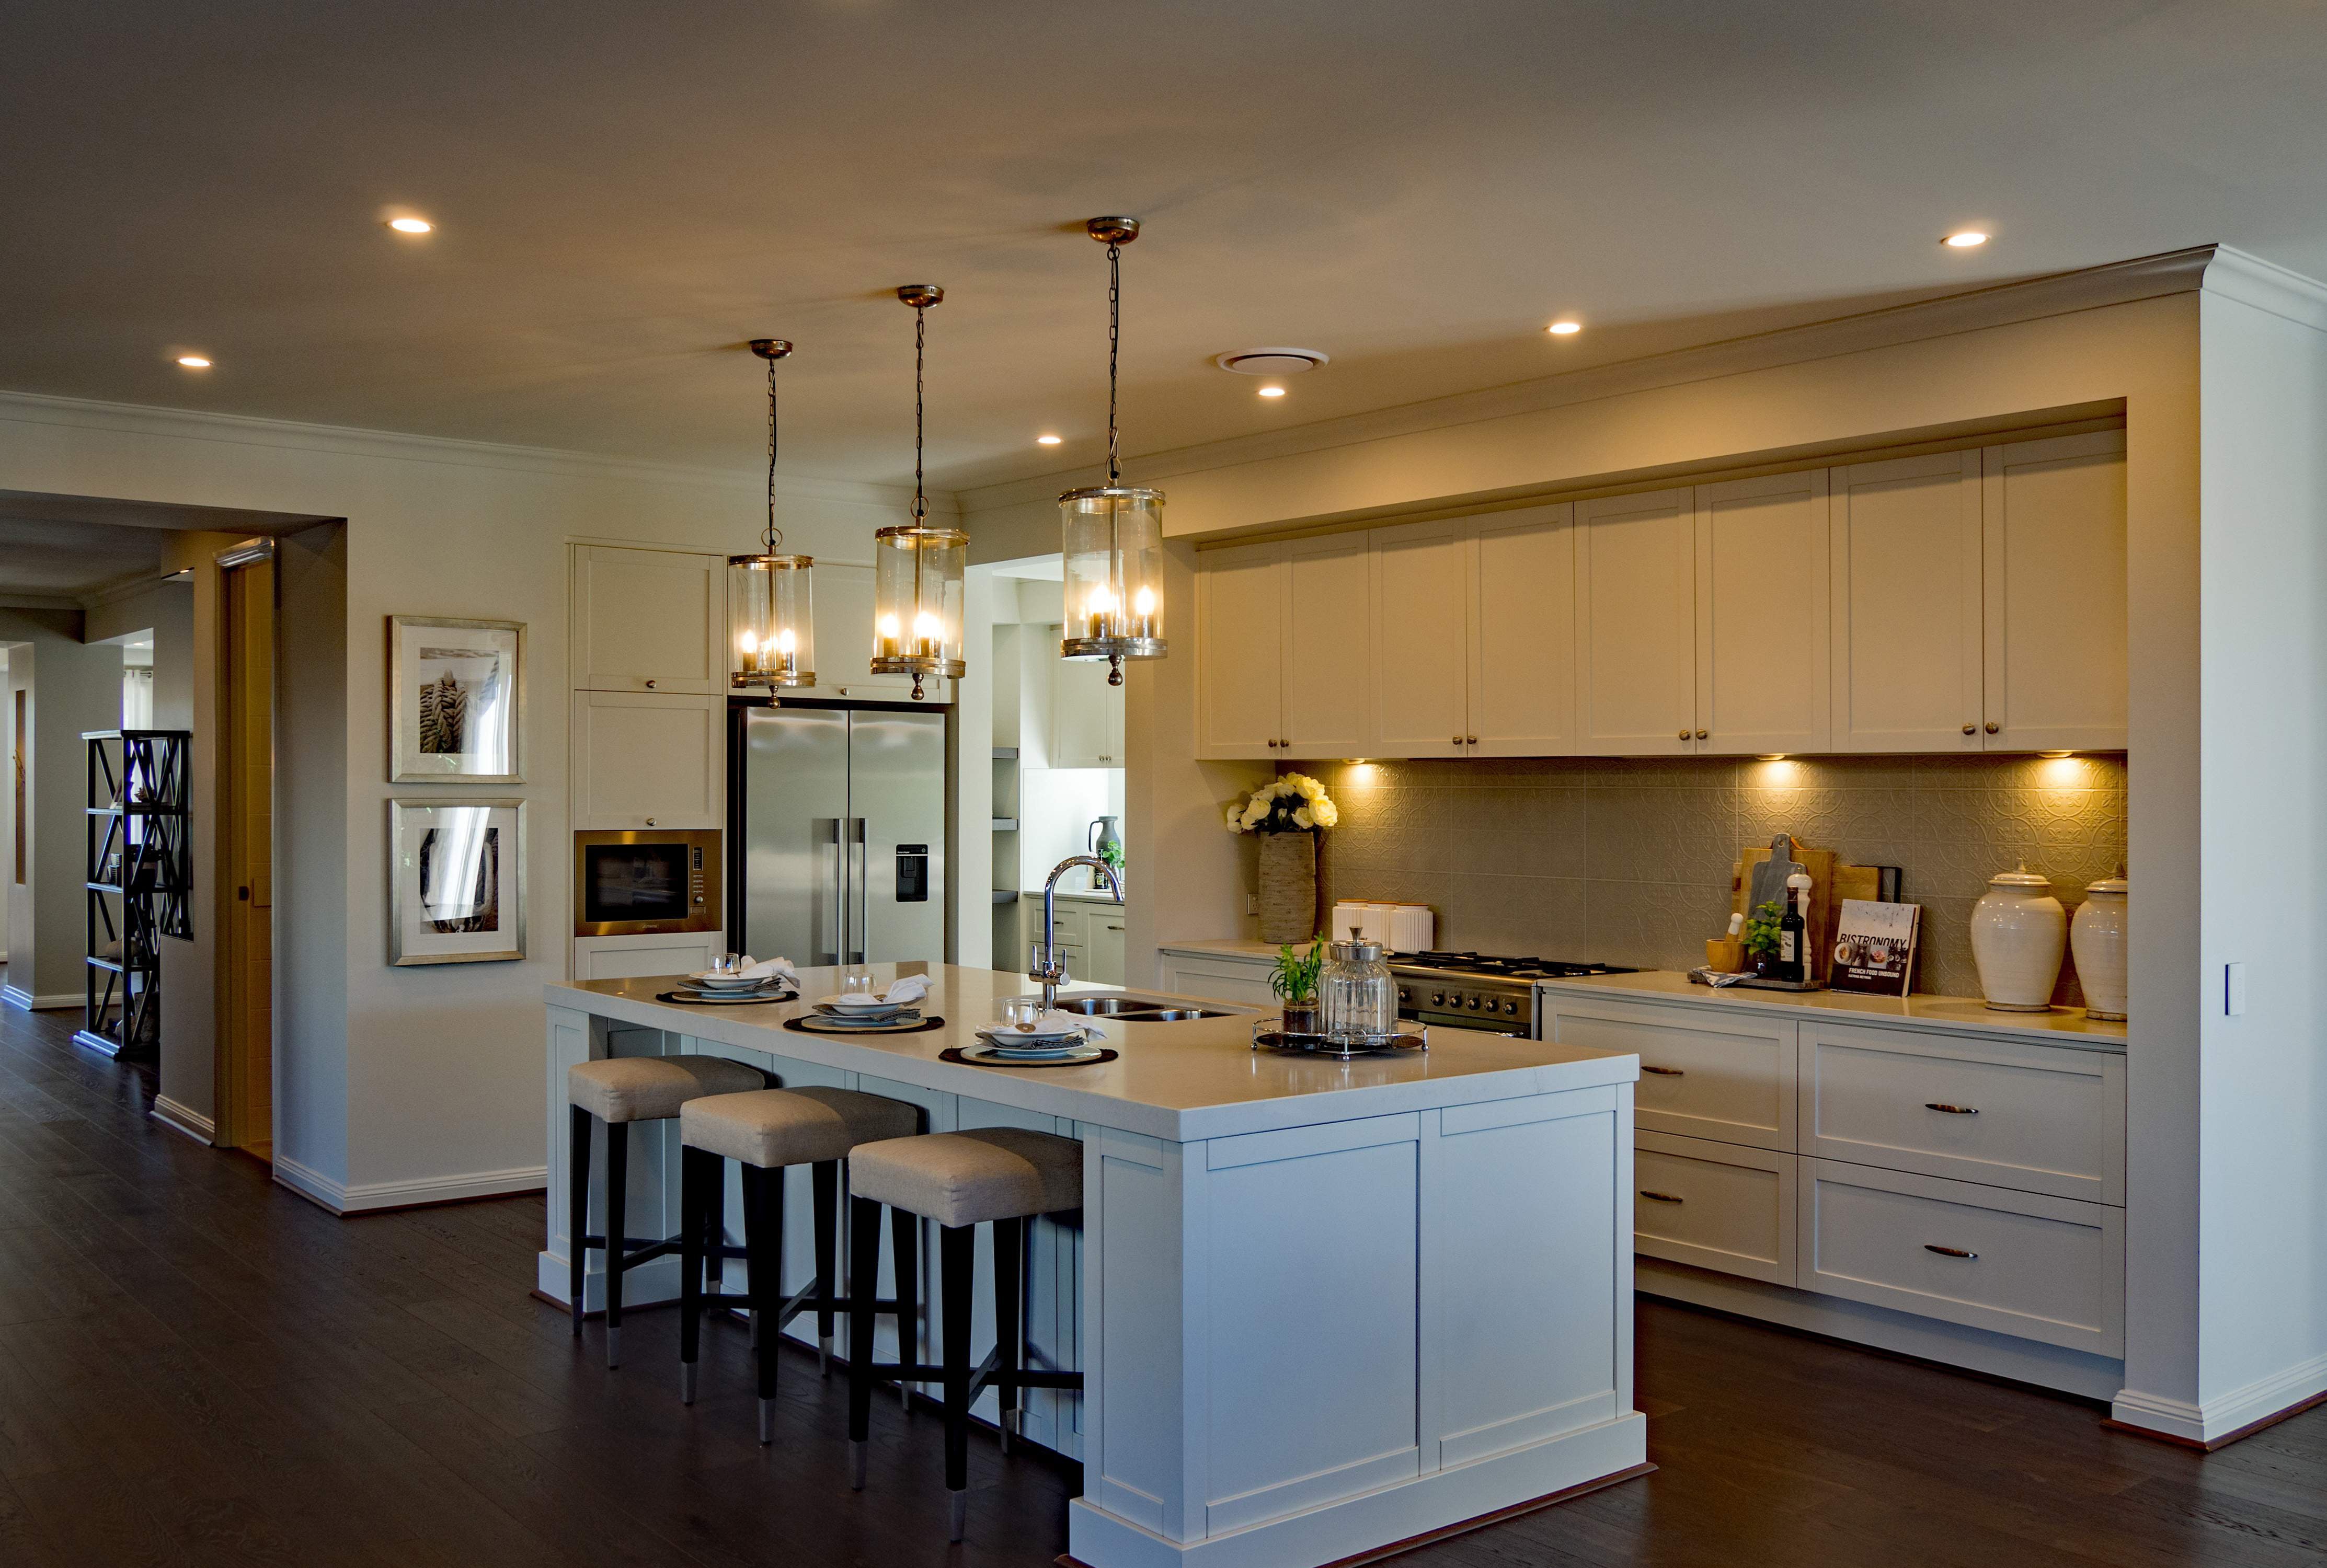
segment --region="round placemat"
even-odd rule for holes
[[[942,1017],[932,1016],[911,1022],[872,1026],[850,1025],[816,1026],[825,1022],[820,1014],[786,1019],[781,1025],[786,1029],[827,1037],[836,1037],[927,1031],[943,1027],[946,1022]]]
[[[958,1047],[949,1047],[940,1052],[940,1059],[970,1066],[1015,1069],[1092,1066],[1117,1059],[1119,1052],[1111,1048],[1101,1047],[1097,1057],[1073,1059],[991,1060],[970,1058]]]
[[[727,1006],[761,1004],[797,1001],[799,992],[781,992],[758,995],[749,995],[715,1000],[702,995],[684,995],[675,991],[656,994],[656,1000],[685,1005]]]

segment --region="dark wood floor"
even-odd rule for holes
[[[710,1334],[701,1403],[688,1411],[674,1396],[674,1315],[643,1312],[631,1321],[623,1373],[603,1371],[595,1329],[577,1351],[561,1314],[528,1297],[543,1205],[532,1197],[338,1221],[272,1184],[258,1162],[201,1147],[150,1121],[151,1075],[70,1045],[71,1015],[0,1009],[0,1565],[41,1568],[129,1563],[489,1565],[1045,1563],[1062,1548],[1072,1470],[973,1444],[970,1541],[944,1545],[939,1422],[876,1401],[876,1459],[866,1493],[846,1489],[843,1385],[817,1381],[812,1356],[788,1354],[780,1442],[756,1445],[743,1335]],[[1665,1305],[1641,1305],[1640,1389],[1658,1474],[1408,1555],[1412,1568],[1518,1568],[1521,1564],[2007,1568],[2203,1563],[2257,1568],[2327,1561],[2327,1408],[2208,1457],[2102,1430],[2098,1409]]]

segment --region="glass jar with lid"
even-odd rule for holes
[[[1329,1045],[1343,1050],[1378,1044],[1397,1032],[1397,991],[1382,943],[1363,939],[1354,926],[1348,940],[1332,943],[1318,982],[1322,1028]]]

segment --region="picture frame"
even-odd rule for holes
[[[397,615],[388,618],[388,653],[390,783],[524,783],[521,751],[525,712],[525,623],[510,621]]]
[[[469,799],[396,799],[389,800],[389,860],[388,964],[395,966],[523,960],[526,957],[527,803],[519,798]]]

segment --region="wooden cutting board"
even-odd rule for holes
[[[1812,959],[1811,977],[1823,984],[1830,968],[1836,921],[1841,898],[1874,898],[1878,874],[1874,867],[1843,866],[1834,851],[1818,849],[1795,840],[1793,854],[1812,880],[1810,906],[1808,916],[1808,942]],[[1754,867],[1771,858],[1768,845],[1745,846],[1733,872],[1732,909],[1751,918],[1752,910],[1746,907]]]

